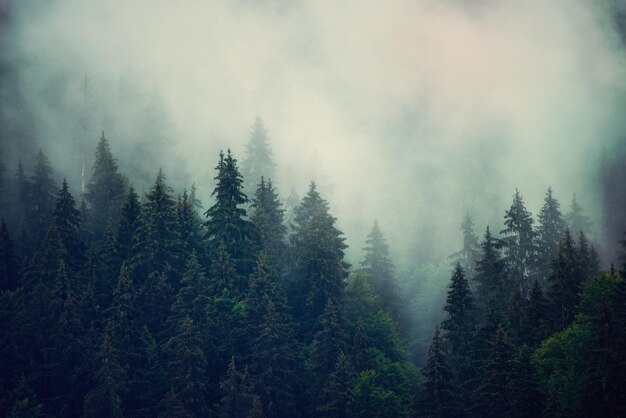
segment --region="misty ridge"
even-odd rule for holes
[[[0,5],[0,415],[12,417],[590,417],[626,417],[626,117],[626,5],[620,0],[529,2],[397,0],[383,6],[372,1],[241,0],[226,2],[7,0]]]

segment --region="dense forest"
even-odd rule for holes
[[[462,221],[462,249],[450,257],[449,285],[440,325],[426,325],[430,347],[425,357],[413,353],[414,323],[420,323],[400,286],[382,227],[374,221],[359,265],[350,266],[344,259],[346,244],[329,204],[312,181],[303,199],[280,197],[271,177],[275,168],[265,131],[257,119],[241,167],[230,150],[217,155],[212,200],[205,210],[194,189],[173,191],[161,169],[149,190],[140,196],[119,168],[104,132],[95,148],[95,163],[84,193],[74,191],[65,179],[58,185],[56,174],[42,150],[35,158],[32,173],[26,173],[20,161],[13,176],[2,170],[2,220],[0,224],[0,368],[0,415],[11,417],[205,417],[290,417],[294,416],[363,417],[503,417],[626,416],[626,260],[602,272],[596,247],[588,240],[591,224],[574,196],[569,213],[564,215],[550,188],[536,220],[526,208],[521,193],[516,190],[501,232],[486,230],[479,240],[469,215]]]

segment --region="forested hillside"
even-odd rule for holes
[[[252,178],[243,179],[236,157],[228,150],[217,155],[211,204],[204,209],[192,186],[189,190],[171,190],[165,172],[159,170],[150,189],[140,196],[132,186],[132,176],[121,174],[104,132],[95,149],[95,163],[85,193],[74,193],[67,181],[57,182],[58,175],[40,150],[29,174],[19,162],[14,177],[2,170],[2,218],[0,229],[1,336],[0,345],[2,372],[0,408],[3,416],[169,417],[408,416],[468,417],[621,416],[626,412],[626,304],[626,264],[601,272],[597,250],[586,238],[591,226],[575,198],[566,217],[549,188],[536,223],[517,190],[499,233],[487,228],[482,239],[477,238],[469,215],[462,223],[462,250],[451,257],[450,280],[441,325],[421,327],[423,335],[414,334],[420,319],[408,305],[415,295],[403,295],[382,229],[375,221],[365,245],[361,265],[350,266],[344,259],[345,239],[327,202],[312,181],[306,193],[289,211],[265,170],[272,169],[270,148],[253,130],[245,166]],[[425,362],[409,352],[412,340],[433,337]],[[244,194],[246,186],[255,190],[252,196]]]

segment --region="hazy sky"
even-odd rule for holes
[[[582,0],[470,1],[414,0],[274,1],[56,0],[46,2],[23,0],[10,5],[2,44],[17,75],[15,81],[39,143],[62,174],[75,179],[82,80],[89,76],[91,95],[89,154],[104,128],[123,169],[132,177],[136,164],[147,162],[134,145],[158,142],[158,159],[173,180],[187,184],[194,180],[203,196],[210,194],[218,149],[231,147],[240,160],[255,116],[261,115],[269,132],[280,171],[277,181],[284,194],[294,185],[302,196],[309,180],[316,177],[349,239],[352,259],[360,257],[360,247],[375,217],[379,220],[397,257],[437,257],[454,252],[461,218],[467,210],[475,217],[480,234],[488,221],[496,230],[517,186],[535,215],[549,184],[566,207],[573,192],[598,224],[597,169],[603,152],[610,153],[623,124],[626,72],[625,57],[606,2]]]

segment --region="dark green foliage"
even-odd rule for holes
[[[376,221],[366,241],[364,261],[361,263],[373,293],[377,296],[383,308],[400,324],[405,325],[402,315],[402,302],[397,282],[393,272],[393,265],[389,256],[389,248],[379,227]]]
[[[448,315],[447,319],[442,323],[442,327],[446,332],[445,337],[452,355],[455,360],[466,353],[469,345],[474,325],[474,309],[473,300],[467,279],[461,266],[458,262],[453,272],[444,309]]]
[[[510,279],[515,286],[520,286],[524,295],[526,294],[529,289],[531,284],[529,281],[534,272],[534,267],[536,258],[535,237],[532,214],[528,211],[518,190],[516,189],[512,204],[509,210],[506,211],[505,217],[505,229],[500,232],[506,236],[502,240],[504,247],[505,258],[508,268]]]
[[[186,190],[178,198],[176,210],[178,221],[180,237],[184,247],[184,253],[188,256],[195,252],[197,257],[204,261],[206,249],[203,239],[202,222],[198,213],[192,197]]]
[[[570,235],[567,229],[566,233],[560,247],[557,258],[553,263],[552,268],[552,272],[548,280],[547,298],[553,317],[553,325],[556,330],[563,330],[574,320],[575,310],[579,301],[582,282],[583,278],[581,272],[578,254],[574,241]]]
[[[82,267],[84,262],[84,245],[81,236],[81,224],[80,213],[76,208],[75,202],[69,190],[67,182],[64,178],[62,187],[58,192],[54,210],[52,220],[58,232],[60,241],[66,252],[66,257],[64,260],[69,268],[75,271],[79,271]]]
[[[475,397],[479,400],[480,404],[478,408],[480,416],[497,418],[505,416],[510,407],[511,398],[508,390],[511,380],[511,365],[514,354],[514,348],[508,339],[503,328],[499,327],[492,339],[489,356],[485,364],[485,374],[481,383],[475,392]]]
[[[428,359],[423,372],[427,380],[426,387],[427,401],[422,409],[424,410],[422,416],[444,417],[451,417],[460,416],[461,407],[458,397],[458,393],[457,376],[453,368],[444,339],[437,326],[428,354]]]
[[[56,188],[55,183],[52,177],[52,169],[46,156],[40,150],[37,156],[34,173],[28,182],[23,185],[27,187],[25,211],[26,215],[23,226],[25,235],[23,248],[27,255],[31,255],[40,248],[41,238],[44,236],[50,222],[55,205],[55,196]]]
[[[177,287],[177,275],[181,266],[181,249],[182,245],[179,233],[175,202],[171,194],[171,189],[167,186],[165,177],[160,170],[152,187],[146,196],[146,201],[143,205],[139,226],[134,241],[133,256],[131,264],[136,277],[155,283],[159,274],[166,274],[170,280],[169,285]],[[152,279],[147,277],[152,275]]]
[[[97,385],[86,395],[84,403],[84,417],[90,417],[115,418],[123,416],[122,403],[120,396],[124,379],[124,372],[119,363],[116,349],[109,333],[105,332],[102,344],[98,354],[99,368],[96,374]]]
[[[18,283],[19,263],[16,255],[13,241],[10,236],[7,226],[3,217],[0,220],[0,291],[5,290],[12,290],[16,288]]]
[[[518,418],[533,418],[541,416],[544,406],[544,398],[539,389],[539,378],[536,371],[531,363],[531,358],[532,350],[524,344],[518,351],[511,363],[511,371],[507,389],[510,394],[508,416]]]
[[[284,274],[284,260],[287,255],[286,238],[286,228],[284,224],[284,210],[271,180],[266,181],[262,176],[261,181],[258,186],[251,206],[252,208],[251,221],[255,224],[259,231],[262,242],[262,248],[267,257],[269,263],[280,275]]]
[[[344,251],[346,247],[342,232],[335,227],[335,218],[330,215],[327,201],[322,198],[316,188],[315,183],[311,183],[309,190],[296,211],[294,232],[291,237],[295,261],[291,287],[291,303],[295,309],[296,319],[301,323],[306,335],[310,335],[311,330],[321,328],[318,320],[323,313],[327,302],[331,299],[338,304],[342,304],[344,285],[344,279],[347,275],[347,264],[343,261]],[[332,364],[334,368],[334,359]]]
[[[243,180],[237,166],[237,161],[228,149],[226,156],[221,151],[216,169],[218,173],[215,178],[216,186],[212,194],[215,199],[215,204],[208,209],[205,214],[208,219],[205,223],[206,233],[210,254],[213,260],[217,257],[217,252],[223,243],[226,252],[232,261],[239,276],[236,285],[237,290],[243,293],[247,287],[246,277],[251,273],[255,263],[255,254],[257,249],[259,238],[258,230],[251,222],[246,219],[246,211],[242,206],[249,202],[243,191]]]
[[[117,228],[117,250],[121,261],[129,261],[134,254],[134,248],[135,240],[139,238],[137,234],[141,223],[141,204],[132,184],[128,189],[125,201],[122,207],[119,224]]]
[[[548,305],[538,281],[535,281],[531,290],[528,301],[522,314],[522,321],[521,325],[522,333],[522,340],[528,347],[533,348],[537,347],[549,334],[550,327]]]
[[[326,417],[344,417],[349,416],[353,409],[353,395],[352,390],[354,386],[355,374],[351,366],[349,358],[341,351],[338,357],[336,366],[322,390],[323,394],[323,400],[321,404],[317,409],[320,415]]]
[[[552,196],[552,189],[549,187],[544,200],[544,204],[538,215],[538,227],[536,232],[537,244],[537,251],[538,275],[541,284],[545,284],[545,281],[550,273],[550,268],[552,260],[556,257],[560,243],[565,233],[566,225],[559,208],[561,204]]]
[[[234,357],[233,357],[230,362],[225,376],[220,383],[220,388],[221,398],[219,403],[216,407],[217,416],[224,418],[248,418],[251,411],[255,410],[257,406],[254,400],[255,396],[253,390],[252,384],[246,368],[243,373],[237,370]]]
[[[500,254],[501,241],[493,237],[490,231],[489,227],[487,227],[484,238],[484,240],[481,244],[482,254],[476,265],[476,274],[474,279],[477,283],[478,287],[475,293],[479,310],[484,312],[487,306],[491,301],[495,301],[497,307],[501,312],[504,308],[504,303],[511,288],[508,282],[508,278],[505,263]]]
[[[96,240],[101,239],[104,235],[106,229],[109,224],[114,225],[118,223],[126,191],[126,180],[118,171],[117,163],[111,152],[109,144],[102,131],[102,135],[95,150],[95,162],[92,176],[87,186],[87,191],[85,194],[85,198],[89,206],[91,229]]]
[[[242,164],[242,172],[245,183],[245,192],[249,197],[253,194],[257,184],[261,181],[262,178],[269,179],[275,179],[275,171],[276,165],[273,160],[272,156],[272,152],[267,131],[260,117],[257,116],[250,135],[250,138],[246,146],[246,158]]]

